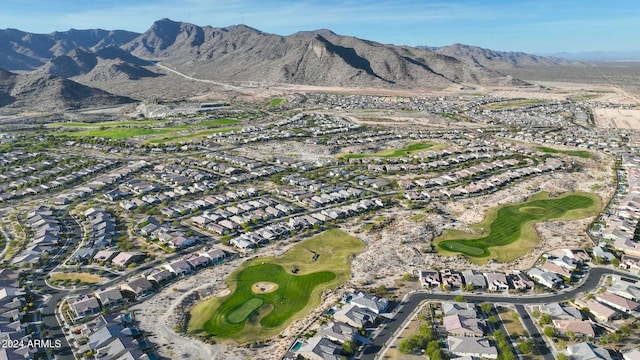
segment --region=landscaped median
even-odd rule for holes
[[[460,231],[448,231],[433,241],[439,251],[446,255],[455,254],[464,254],[472,260],[479,262],[485,262],[491,259],[503,262],[507,262],[525,254],[538,244],[538,236],[534,227],[534,223],[550,220],[574,220],[597,215],[603,206],[598,195],[587,193],[566,193],[551,199],[545,191],[532,196],[529,201],[517,204],[506,204],[489,210],[483,222],[471,227],[481,234],[471,234]]]
[[[351,274],[350,265],[350,256],[365,249],[363,242],[339,230],[330,230],[293,246],[287,253],[280,257],[258,258],[245,263],[226,279],[232,293],[224,297],[209,299],[195,306],[191,311],[190,333],[196,335],[210,335],[218,341],[231,339],[240,343],[262,339],[279,334],[281,330],[294,320],[304,316],[319,304],[322,290],[334,288],[348,280]]]

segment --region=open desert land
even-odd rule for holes
[[[596,108],[594,111],[594,115],[598,126],[607,129],[617,129],[640,130],[640,110],[634,109],[610,109]]]

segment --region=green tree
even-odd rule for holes
[[[479,305],[481,306],[480,307],[483,312],[483,313],[488,314],[491,312],[493,305],[489,303],[483,303]]]
[[[529,338],[528,340],[523,341],[518,344],[518,349],[521,353],[525,355],[530,354],[533,352],[533,345]]]
[[[381,285],[377,287],[375,291],[375,295],[378,297],[382,297],[386,295],[387,295],[388,291],[386,287],[383,285]]]
[[[457,302],[465,302],[467,301],[465,297],[461,295],[456,295],[458,296],[454,297],[454,301]]]
[[[356,345],[353,341],[349,340],[346,340],[342,345],[342,347],[345,353],[346,353],[349,355],[353,355],[355,352],[357,348],[356,349]]]
[[[539,325],[543,326],[552,323],[553,319],[552,318],[549,314],[542,314],[539,320]]]
[[[619,267],[620,263],[620,260],[617,258],[615,258],[611,260],[611,264],[615,267]]]
[[[550,338],[556,337],[557,336],[557,332],[556,329],[550,326],[548,326],[543,329],[543,331],[544,335]]]
[[[410,338],[406,338],[402,340],[401,340],[399,345],[398,348],[399,351],[404,354],[410,354],[413,352],[413,348],[411,343]]]

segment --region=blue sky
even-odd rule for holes
[[[287,35],[297,31],[327,28],[337,33],[397,45],[422,45],[441,46],[457,42],[499,50],[539,53],[594,51],[640,51],[640,3],[636,0],[537,0],[533,1],[507,0],[460,0],[456,1],[402,0],[337,1],[333,0],[272,1],[206,0],[21,0],[3,0],[0,15],[0,28],[16,28],[24,31],[40,33],[88,28],[117,29],[144,32],[158,19],[167,17],[173,20],[220,27],[242,23],[266,32]]]

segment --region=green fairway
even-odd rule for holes
[[[200,131],[192,133],[186,135],[164,136],[158,136],[148,141],[150,143],[158,144],[160,143],[181,142],[191,140],[197,138],[204,137],[215,134],[228,132],[240,130],[242,128],[218,128],[216,129],[212,129]]]
[[[584,158],[592,158],[592,154],[586,151],[578,150],[559,150],[547,147],[537,147],[537,150],[547,153],[552,153],[557,154],[555,153],[565,154],[570,156],[574,156]]]
[[[520,100],[503,102],[493,103],[486,105],[487,108],[492,109],[501,109],[519,107],[532,105],[536,105],[545,104],[549,102],[547,100],[535,99],[529,100]]]
[[[474,226],[473,228],[482,232],[480,235],[448,231],[434,241],[440,251],[446,254],[461,253],[472,258],[491,258],[504,262],[512,260],[528,252],[537,242],[537,234],[533,226],[537,222],[555,219],[577,219],[595,215],[600,211],[601,205],[600,199],[594,194],[577,193],[565,194],[556,198],[548,198],[546,193],[539,193],[528,202],[517,204],[508,204],[490,210],[482,223]]]
[[[227,317],[227,321],[233,324],[243,323],[249,316],[252,313],[263,305],[264,301],[262,298],[254,297],[242,303],[241,303],[239,307],[233,310],[229,313]]]
[[[385,158],[390,158],[406,156],[411,156],[423,150],[431,148],[436,144],[430,143],[414,143],[402,149],[389,149],[383,150],[379,152],[371,154],[345,154],[340,157],[345,158],[343,159],[360,158],[376,157]]]
[[[137,127],[131,128],[125,128],[111,127],[104,129],[94,129],[77,131],[58,133],[53,134],[55,135],[77,137],[100,137],[114,139],[125,139],[142,136],[153,136],[172,133],[176,130],[169,128],[141,128]]]
[[[276,107],[282,105],[285,101],[285,99],[281,98],[274,98],[269,101],[269,106],[272,107]]]
[[[66,128],[74,130],[53,134],[59,136],[82,137],[100,137],[114,139],[126,139],[144,136],[145,137],[151,137],[150,143],[161,143],[183,141],[206,136],[217,133],[233,131],[241,128],[228,128],[222,127],[241,123],[241,120],[226,118],[220,119],[216,119],[171,126],[161,126],[167,123],[167,120],[122,121],[91,123],[74,122],[53,124],[49,127],[56,128]]]
[[[223,297],[210,299],[195,306],[191,311],[190,332],[195,334],[204,333],[214,336],[217,340],[230,339],[239,342],[244,342],[262,339],[277,334],[293,320],[304,315],[319,304],[321,292],[325,289],[333,288],[347,281],[351,275],[349,257],[353,254],[364,250],[364,244],[358,239],[338,230],[330,230],[295,245],[281,257],[259,258],[248,261],[226,279],[232,294]],[[277,284],[277,288],[271,292],[255,293],[252,287],[257,283],[263,282]]]

